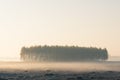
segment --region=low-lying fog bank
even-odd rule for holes
[[[51,63],[53,62],[48,63],[44,63],[30,62],[0,62],[0,80],[119,80],[120,78],[120,71],[119,66],[120,68],[120,62],[118,61],[100,61],[98,62],[80,62],[74,63],[76,62],[62,63]]]
[[[78,63],[73,62],[69,63],[71,62],[67,63],[59,63],[61,62],[57,63],[51,63],[53,62],[47,63],[45,63],[41,62],[43,63],[31,62],[0,62],[0,71],[5,71],[6,69],[9,70],[13,71],[14,70],[35,70],[39,71],[46,70],[63,71],[73,71],[77,72],[75,71],[79,72],[83,71],[87,72],[92,71],[120,71],[120,62],[118,61],[113,61],[115,62],[111,61],[102,61],[100,62],[76,62]]]

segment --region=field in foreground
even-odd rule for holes
[[[109,62],[92,62],[86,63],[88,62],[74,63],[36,63],[28,62],[30,63],[20,62],[0,62],[0,80],[120,80],[120,71],[119,66],[120,68],[120,62],[115,61],[117,62],[107,61]]]

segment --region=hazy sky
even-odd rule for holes
[[[76,45],[88,47],[92,46],[94,47],[98,47],[107,48],[110,55],[115,56],[120,56],[120,0],[0,0],[0,57],[15,57],[19,56],[20,50],[22,46],[41,45],[47,44],[50,45]]]

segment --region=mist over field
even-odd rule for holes
[[[43,62],[39,63],[41,62],[0,62],[1,66],[0,64],[0,71],[7,71],[5,70],[12,71],[26,71],[24,70],[29,71],[45,71],[49,70],[54,71],[64,71],[79,72],[84,72],[99,71],[120,71],[119,66],[120,68],[120,64],[119,64],[120,62],[115,62],[109,61],[107,62],[78,62],[74,63],[76,62],[70,63],[71,62],[64,63],[66,62],[61,62],[57,63],[53,62],[47,63],[46,61],[45,63]]]

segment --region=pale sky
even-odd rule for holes
[[[84,47],[89,47],[91,46],[96,47],[107,48],[109,55],[114,56],[120,56],[120,0],[0,0],[0,57],[19,57],[21,47],[23,46],[42,45],[46,45],[44,44],[51,45],[76,45]]]

